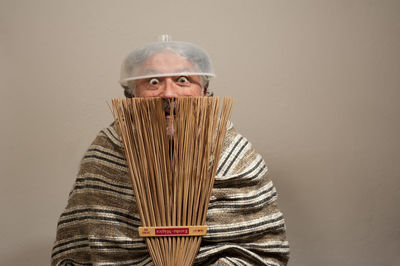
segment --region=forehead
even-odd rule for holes
[[[193,65],[190,61],[183,57],[173,52],[169,51],[165,51],[158,53],[151,56],[142,64],[140,72],[141,72],[141,75],[155,75],[153,76],[161,75],[177,73],[192,72],[193,70]]]

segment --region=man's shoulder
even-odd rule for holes
[[[227,131],[222,150],[217,171],[216,181],[221,182],[232,182],[234,181],[243,182],[247,180],[252,182],[260,180],[267,172],[267,167],[261,155],[257,153],[251,143],[244,136],[237,132],[233,125],[230,124]]]
[[[252,153],[256,153],[256,152],[253,146],[249,140],[243,135],[237,131],[232,122],[229,122],[227,129],[223,146],[222,151],[222,153],[233,153],[245,150]]]
[[[117,121],[113,121],[108,127],[106,127],[99,131],[96,137],[92,143],[91,145],[96,145],[106,147],[110,149],[117,150],[121,150],[123,146],[123,145],[120,138],[120,133],[118,123]]]

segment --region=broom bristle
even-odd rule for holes
[[[208,206],[228,121],[231,115],[233,102],[232,98],[224,98],[221,108],[220,98],[214,97],[186,97],[174,99],[169,112],[171,118],[172,136],[168,133],[164,107],[164,100],[160,98],[146,98],[112,99],[113,108],[118,120],[134,192],[143,227],[166,226],[184,226],[205,225]],[[151,256],[155,265],[192,265],[199,248],[202,237],[196,236],[185,236],[173,237],[165,236],[163,237],[147,237],[146,242]]]

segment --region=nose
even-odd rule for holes
[[[160,94],[160,97],[165,98],[174,98],[178,97],[178,90],[177,86],[174,81],[171,78],[167,77],[169,78],[165,78],[163,86],[162,91]]]

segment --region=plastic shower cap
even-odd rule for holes
[[[141,48],[136,49],[129,54],[122,63],[120,84],[124,87],[128,87],[128,81],[146,78],[169,76],[192,75],[198,75],[210,77],[215,77],[209,57],[205,51],[199,47],[187,42],[163,41],[161,42],[151,43]],[[173,53],[175,57],[179,58],[178,60],[185,61],[185,68],[180,64],[167,64],[162,67],[152,67],[150,70],[147,66],[147,62],[151,59],[155,60],[156,56],[166,53]]]

